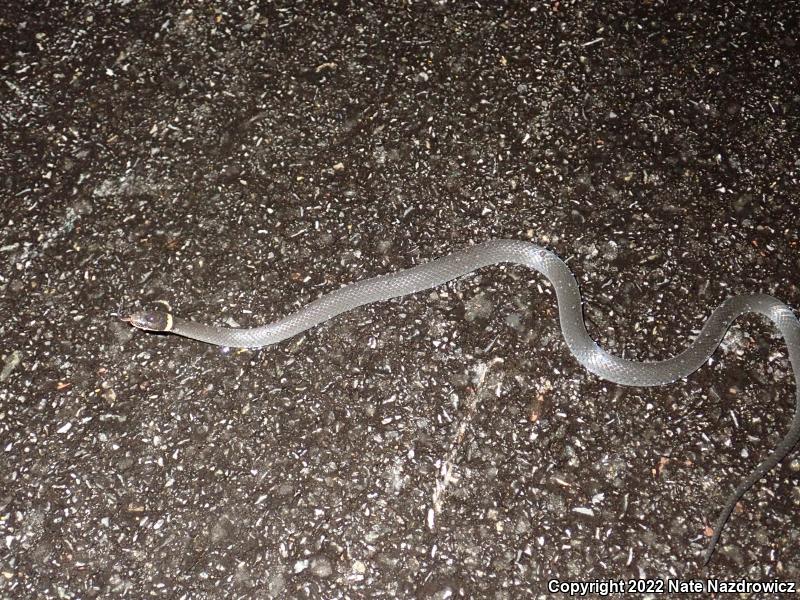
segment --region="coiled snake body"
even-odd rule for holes
[[[581,298],[577,282],[565,263],[549,250],[524,241],[512,240],[495,240],[482,243],[415,267],[353,283],[321,297],[289,315],[270,324],[248,329],[223,328],[190,322],[162,312],[140,312],[126,318],[132,325],[143,330],[169,332],[220,346],[256,348],[274,344],[291,337],[358,306],[409,294],[437,286],[483,267],[499,263],[513,263],[527,266],[541,273],[550,281],[556,293],[561,330],[569,350],[584,367],[601,378],[626,386],[657,386],[673,382],[694,372],[712,355],[732,322],[743,313],[760,313],[772,321],[785,339],[797,389],[795,411],[790,428],[776,447],[729,496],[715,524],[713,535],[704,556],[705,564],[710,559],[723,527],[735,505],[748,489],[782,460],[800,439],[800,323],[790,308],[773,297],[763,294],[743,295],[729,298],[711,314],[697,337],[687,349],[672,358],[656,362],[636,362],[611,355],[598,346],[589,335],[584,324]]]

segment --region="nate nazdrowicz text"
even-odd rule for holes
[[[767,593],[792,594],[797,593],[797,583],[775,579],[767,581],[707,579],[682,580],[678,579],[616,579],[585,581],[563,581],[556,579],[550,579],[547,584],[549,593],[560,593],[573,597],[604,597],[614,594],[672,594],[679,593],[758,594]]]

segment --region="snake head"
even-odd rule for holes
[[[171,314],[163,312],[157,312],[139,312],[131,314],[126,320],[133,326],[146,331],[161,332],[167,332],[171,330],[173,326],[173,319]]]

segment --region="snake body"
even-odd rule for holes
[[[284,318],[260,327],[240,329],[209,326],[187,321],[163,312],[140,312],[127,318],[134,327],[149,331],[163,331],[221,346],[255,348],[271,345],[296,335],[336,316],[360,306],[429,289],[484,267],[500,263],[512,263],[527,266],[539,272],[549,280],[556,293],[561,330],[569,350],[586,369],[604,379],[626,386],[657,386],[667,384],[689,375],[702,366],[717,348],[731,323],[743,313],[759,313],[773,322],[785,340],[797,388],[794,415],[789,429],[777,446],[729,495],[716,521],[709,545],[704,555],[704,563],[708,563],[733,508],[746,491],[781,461],[800,440],[800,322],[789,307],[773,297],[763,294],[741,295],[727,299],[712,313],[691,345],[675,357],[655,362],[637,362],[612,355],[600,348],[588,333],[583,319],[582,302],[578,285],[567,265],[551,251],[528,242],[516,240],[494,240],[485,242],[411,268],[353,283],[323,296]]]

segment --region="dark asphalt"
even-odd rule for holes
[[[265,323],[342,284],[416,264],[472,243],[502,237],[534,240],[565,258],[581,283],[590,332],[605,349],[643,360],[667,357],[685,347],[714,308],[731,294],[763,292],[800,307],[800,8],[796,2],[699,3],[554,1],[532,4],[430,2],[312,3],[12,2],[0,7],[0,311],[0,594],[4,598],[546,598],[548,580],[585,581],[634,578],[800,580],[800,455],[797,451],[751,490],[739,505],[708,568],[700,564],[710,526],[728,493],[775,444],[790,422],[795,387],[784,346],[767,321],[749,316],[735,325],[709,364],[685,381],[654,389],[623,388],[590,375],[571,357],[560,336],[553,292],[540,276],[517,267],[493,267],[430,292],[359,309],[271,349],[232,352],[174,337],[136,332],[116,316],[167,302],[180,315],[210,323],[249,326]]]

